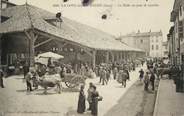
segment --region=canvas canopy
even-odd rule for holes
[[[41,58],[50,58],[59,59],[64,58],[64,56],[51,52],[47,52],[45,53],[40,54],[36,57]]]

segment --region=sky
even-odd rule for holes
[[[174,2],[174,0],[147,0],[149,1],[143,0],[93,0],[92,4],[91,5],[93,6],[83,7],[81,5],[81,0],[68,0],[68,2],[63,3],[63,0],[27,0],[28,4],[30,4],[44,9],[54,13],[61,12],[62,12],[62,16],[69,18],[76,21],[96,28],[111,34],[117,37],[121,35],[124,35],[129,33],[136,32],[140,29],[140,32],[147,32],[151,30],[153,32],[162,30],[164,36],[164,40],[166,40],[166,35],[168,34],[170,26],[172,26],[172,23],[170,21],[170,14],[172,10]],[[26,2],[26,0],[8,0],[11,2],[15,3],[19,5],[27,3]],[[108,19],[104,20],[100,17],[104,14],[107,14],[107,18]]]

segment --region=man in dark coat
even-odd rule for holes
[[[32,85],[31,82],[32,78],[33,74],[32,76],[33,72],[33,71],[29,72],[28,72],[25,78],[26,79],[27,91],[33,91],[32,89]]]
[[[89,104],[89,106],[88,110],[91,110],[92,98],[92,90],[94,85],[92,84],[94,83],[89,83],[89,87],[87,93],[88,91],[88,95],[87,100]]]
[[[92,98],[91,111],[92,116],[97,116],[98,114],[98,108],[99,94],[97,90],[96,91],[96,86],[93,86]]]
[[[2,69],[0,69],[0,84],[1,88],[4,88],[3,78],[4,76]]]
[[[130,80],[130,77],[128,69],[125,69],[125,73],[127,74],[127,80]]]
[[[102,81],[102,85],[106,84],[107,85],[108,84],[107,79],[107,73],[105,69],[105,67],[103,67],[101,74]]]
[[[26,76],[29,71],[29,67],[28,62],[25,62],[25,63],[23,67],[24,75],[24,79]]]
[[[154,84],[155,80],[155,76],[153,72],[152,71],[150,78],[151,85],[152,87],[153,92],[155,88]]]
[[[126,81],[128,77],[128,76],[125,70],[121,69],[120,68],[118,80],[119,78],[121,81],[122,86],[126,87]]]
[[[139,72],[141,74],[139,76],[141,82],[144,76],[144,72],[142,68]]]
[[[144,76],[144,90],[147,91],[148,91],[149,81],[149,73],[147,71],[146,74]]]
[[[84,113],[86,108],[85,101],[86,97],[85,99],[84,88],[84,86],[82,85],[80,89],[79,97],[78,102],[77,112],[80,113]]]

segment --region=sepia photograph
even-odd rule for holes
[[[0,0],[0,116],[184,116],[184,16],[184,0]]]

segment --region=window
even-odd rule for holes
[[[2,3],[1,6],[2,10],[3,9],[7,8],[7,4],[6,3]]]
[[[152,50],[154,50],[154,45],[152,45]]]
[[[158,39],[156,39],[156,42],[158,42]]]
[[[143,40],[141,38],[141,43],[143,43]]]
[[[159,48],[158,44],[157,46],[156,44],[156,50],[160,49]]]
[[[180,6],[179,11],[181,17],[182,15],[182,6]]]

